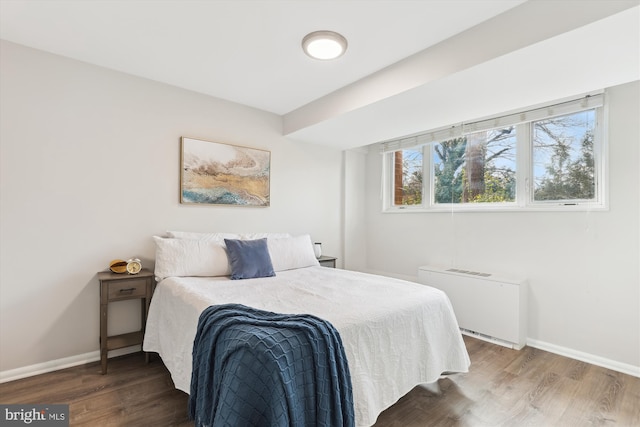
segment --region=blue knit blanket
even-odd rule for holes
[[[310,315],[287,315],[263,311],[237,304],[210,306],[200,315],[193,351],[193,364],[188,413],[196,426],[269,427],[353,426],[355,418],[351,383],[347,361],[339,334],[329,322]]]

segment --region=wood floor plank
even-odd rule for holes
[[[374,427],[572,427],[595,426],[640,427],[640,379],[529,347],[517,351],[465,336],[465,341],[472,363],[469,373],[443,376],[436,383],[417,386],[379,416]],[[0,403],[65,403],[70,405],[70,425],[87,427],[154,426],[192,427],[193,423],[187,419],[187,394],[175,389],[168,372],[158,357],[153,357],[151,363],[145,364],[143,355],[139,353],[109,360],[108,375],[101,375],[98,362],[0,384]]]
[[[626,375],[624,377],[626,384],[617,413],[626,417],[626,421],[628,420],[629,424],[633,426],[640,426],[640,382],[637,378]]]

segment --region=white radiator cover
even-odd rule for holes
[[[418,282],[442,290],[447,294],[451,302],[460,327],[463,333],[500,344],[518,350],[525,346],[527,330],[527,284],[526,280],[515,280],[500,278],[488,273],[475,272],[458,269],[449,269],[427,266],[418,268]]]

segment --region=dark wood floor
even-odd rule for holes
[[[630,376],[528,347],[518,352],[471,338],[464,337],[473,364],[469,373],[450,375],[429,386],[418,386],[380,415],[375,427],[474,426],[555,426],[640,426],[640,378]],[[66,403],[70,405],[70,425],[75,426],[194,426],[186,417],[187,394],[174,389],[169,375],[157,355],[147,366],[141,353],[109,360],[109,374],[101,376],[99,362],[0,384],[0,402],[5,404],[16,403]]]

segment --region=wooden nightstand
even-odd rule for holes
[[[336,257],[326,256],[322,255],[318,260],[321,266],[326,267],[335,268],[336,266],[336,262],[337,258]]]
[[[124,273],[120,274],[109,272],[99,272],[98,277],[100,284],[100,350],[102,374],[107,373],[107,361],[108,351],[144,343],[143,339],[150,302],[154,289],[154,274],[147,269],[142,269],[138,274],[132,275]],[[131,299],[141,299],[141,327],[139,331],[112,336],[108,336],[107,326],[108,322],[108,303]],[[146,352],[145,356],[147,363],[149,356]]]

